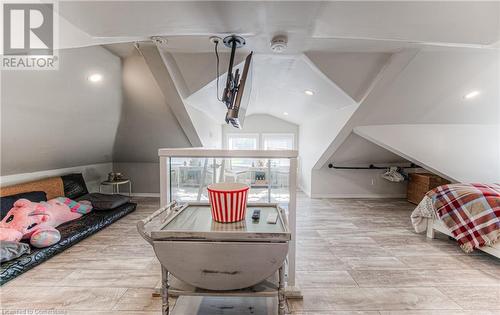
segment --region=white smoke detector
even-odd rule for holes
[[[271,41],[270,46],[272,51],[276,53],[281,53],[285,51],[287,47],[288,38],[284,35],[276,35]]]

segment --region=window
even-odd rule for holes
[[[227,137],[227,148],[230,150],[254,150],[258,149],[258,134],[228,134]]]
[[[241,133],[239,134],[227,134],[227,148],[230,150],[257,150],[259,147],[259,134],[247,134]],[[256,163],[251,159],[246,159],[234,158],[229,160],[229,165],[228,165],[230,169],[237,168],[246,168]]]
[[[294,134],[286,134],[262,134],[262,148],[265,150],[293,150],[295,146],[294,143]],[[271,168],[284,168],[289,166],[289,160],[285,159],[278,159],[276,160],[271,160]]]
[[[262,137],[263,145],[263,149],[266,150],[293,150],[294,148],[294,135],[292,134],[263,134]]]

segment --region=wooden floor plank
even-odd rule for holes
[[[500,313],[500,265],[499,260],[480,252],[469,255],[464,254],[455,243],[443,238],[429,240],[412,232],[409,216],[414,206],[403,200],[379,199],[310,199],[299,193],[297,219],[297,280],[304,296],[302,301],[289,301],[289,311],[295,315],[348,315],[352,314],[371,315],[434,315],[488,315]],[[145,315],[160,314],[161,298],[151,296],[160,278],[160,266],[151,248],[135,231],[135,222],[153,212],[159,205],[158,198],[139,198],[137,211],[17,278],[0,288],[1,310],[64,310],[66,315],[75,314]],[[198,308],[189,304],[185,309],[211,309],[206,299],[205,306]],[[222,310],[220,314],[230,314]]]

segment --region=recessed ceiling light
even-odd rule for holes
[[[88,81],[95,83],[102,81],[103,77],[102,75],[98,73],[94,73],[87,77]]]
[[[475,90],[476,91],[472,91],[468,93],[463,97],[466,99],[471,99],[479,95],[480,93],[479,91]]]
[[[304,92],[305,94],[310,96],[314,95],[314,92],[311,90],[305,90]]]
[[[283,115],[288,116],[290,114],[287,112],[283,112]]]

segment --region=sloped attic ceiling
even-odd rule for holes
[[[264,54],[253,55],[251,83],[247,87],[247,91],[250,95],[250,104],[247,115],[259,113],[269,114],[294,123],[299,124],[306,120],[314,119],[326,113],[349,106],[354,105],[353,95],[363,95],[373,78],[384,65],[389,53],[357,53],[353,54],[339,53],[328,53],[320,56],[318,63],[322,66],[326,63],[331,67],[321,71],[305,54],[286,54],[282,55]],[[186,88],[183,94],[186,103],[204,113],[219,123],[224,123],[225,109],[216,98],[216,58],[214,52],[172,52],[168,45],[162,49],[163,53],[171,56],[182,77],[181,81]],[[221,48],[219,69],[221,74],[219,81],[219,92],[221,94],[225,80],[229,55],[226,48]],[[123,57],[135,52],[131,43],[105,45],[106,48]],[[237,53],[235,62],[241,71],[246,54],[242,53]],[[303,94],[306,89],[315,92],[312,96]],[[332,77],[342,84],[343,89],[333,82]],[[319,55],[312,53],[315,57]]]
[[[354,130],[364,137],[410,160],[450,179],[460,181],[494,181],[499,175],[500,159],[498,155],[500,151],[499,131],[500,117],[500,94],[498,88],[500,81],[500,55],[498,51],[469,49],[453,50],[442,48],[424,49],[410,56],[407,63],[387,81],[381,83],[352,116],[314,167],[319,169],[338,154],[340,145],[344,146],[346,136]],[[471,91],[478,91],[479,95],[471,99],[464,97]]]
[[[186,52],[177,52],[170,49],[170,40],[169,45],[161,49],[163,53],[171,55],[186,85],[187,91],[186,97],[196,92],[208,84],[216,78],[216,58],[213,45],[210,52],[198,52],[194,51]],[[138,54],[137,50],[132,42],[125,42],[123,43],[107,44],[103,46],[114,54],[120,57],[125,58]],[[227,71],[227,66],[229,62],[230,54],[224,47],[219,47],[219,58],[220,60],[219,73],[222,77]],[[237,52],[235,56],[235,64],[237,65],[244,61],[246,55],[242,53]],[[146,46],[151,46],[151,42],[138,42],[141,47]],[[207,37],[202,42],[208,42]]]
[[[331,80],[354,99],[355,101],[360,102],[369,90],[373,81],[389,60],[391,54],[382,52],[350,52],[346,53],[338,52],[334,53],[328,52],[312,51],[306,53],[307,57]]]
[[[173,147],[191,147],[190,141],[184,132],[170,106],[165,103],[165,98],[145,60],[137,52],[122,60],[122,89],[123,93],[121,115],[114,146],[113,157],[113,162],[158,162],[158,148],[166,146]]]
[[[83,49],[70,49],[59,52],[59,56],[64,62],[57,71],[0,71],[0,110],[1,161],[0,172],[3,180],[10,181],[4,176],[100,163],[111,163],[113,159],[113,146],[120,118],[121,106],[121,70],[120,59],[100,47],[88,47]],[[90,84],[85,78],[95,71],[106,73],[106,78],[97,86]],[[93,167],[84,173],[88,181],[99,180],[98,169]]]
[[[265,64],[278,71],[269,74],[264,87],[268,89],[279,88],[286,82],[292,85],[290,78],[272,77],[286,73],[288,64],[294,66],[293,56],[306,52],[313,65],[356,101],[360,101],[373,79],[387,60],[390,54],[406,48],[414,48],[424,44],[429,45],[460,47],[482,47],[495,44],[500,38],[499,3],[491,2],[332,2],[310,1],[283,2],[279,1],[247,1],[229,2],[225,1],[161,2],[127,1],[74,1],[60,3],[59,12],[64,21],[75,29],[84,34],[94,43],[116,43],[147,40],[153,35],[162,36],[168,40],[165,51],[171,53],[184,77],[190,95],[211,83],[215,77],[212,61],[213,45],[207,40],[209,36],[236,33],[243,35],[247,41],[247,46],[241,51],[242,55],[251,50],[259,54],[270,54],[269,41],[275,34],[286,33],[289,38],[289,46],[286,52],[288,60],[278,60],[264,64],[256,73],[266,71]],[[275,100],[265,94],[256,105],[256,112],[271,110],[274,106],[261,105],[261,101],[276,104]],[[227,49],[221,48],[221,65],[224,72],[227,58]],[[283,117],[284,108],[269,113],[292,121],[293,117]],[[69,36],[73,45],[77,45],[70,33],[62,35],[62,47]],[[306,102],[323,103],[316,98],[309,98]],[[297,95],[296,102],[303,102],[303,95]],[[300,68],[303,63],[299,60],[294,67]],[[299,94],[300,91],[289,88],[289,92]],[[324,89],[308,87],[321,93]],[[318,80],[309,86],[327,81]],[[348,52],[342,56],[330,54]],[[83,39],[80,45],[88,45]],[[354,53],[366,53],[361,56]]]
[[[216,78],[216,60],[215,53],[213,51],[205,53],[173,52],[171,54],[178,67],[187,87],[189,95],[191,95],[196,92],[205,87]],[[223,51],[219,53],[220,64],[219,69],[220,76],[227,72],[227,66],[229,63],[230,53]],[[245,60],[246,55],[241,53],[237,53],[234,60],[235,64],[238,64]],[[223,79],[221,85],[225,82]]]
[[[455,124],[445,125],[416,125],[396,125],[362,126],[355,129],[356,134],[376,143],[397,155],[406,157],[410,161],[417,163],[421,166],[452,181],[465,182],[475,182],[496,183],[500,177],[500,144],[498,140],[500,135],[500,125],[459,125]]]
[[[349,135],[354,126],[380,124],[393,117],[396,123],[403,121],[411,124],[415,116],[423,123],[435,121],[442,117],[450,117],[449,122],[460,115],[480,121],[461,107],[454,116],[440,105],[451,102],[435,100],[441,95],[464,87],[456,80],[461,76],[456,74],[466,68],[470,75],[478,72],[467,59],[462,65],[455,57],[470,48],[478,51],[497,48],[500,37],[500,2],[392,2],[271,2],[88,2],[61,2],[60,12],[66,21],[88,37],[81,45],[141,40],[146,40],[152,35],[163,35],[168,41],[167,50],[180,66],[183,62],[181,53],[207,54],[207,59],[214,47],[207,39],[209,35],[243,34],[247,40],[246,50],[255,50],[262,65],[270,52],[269,41],[277,33],[286,32],[289,38],[289,46],[284,61],[273,55],[272,60],[279,65],[279,71],[272,71],[279,79],[265,78],[258,81],[269,83],[255,89],[279,91],[279,83],[305,82],[294,68],[287,69],[287,62],[301,68],[301,54],[306,53],[310,68],[325,80],[318,80],[317,85],[326,84],[334,88],[320,88],[314,98],[305,99],[302,95],[283,100],[275,95],[286,93],[264,93],[249,110],[262,111],[297,122],[305,122],[314,118],[306,115],[315,111],[338,107],[336,101],[317,109],[313,106],[323,94],[323,89],[340,91],[336,97],[349,95],[353,99],[349,111],[323,113],[325,125],[336,134],[325,136],[319,148],[326,148],[318,162],[313,158],[317,168],[321,168]],[[188,102],[200,109],[210,108],[206,98],[213,82],[211,74],[196,81],[196,76],[186,79],[189,91]],[[333,53],[349,53],[343,56],[355,66],[356,58],[348,55],[355,53],[370,53],[363,56],[372,62],[364,66],[362,75],[352,75],[342,62],[333,62],[343,59]],[[431,60],[424,61],[425,55],[417,51],[430,47],[446,47],[441,57],[435,55],[439,72],[432,72]],[[377,85],[379,76],[395,56],[408,56],[394,68],[390,78],[382,78],[385,84]],[[386,90],[397,87],[406,89],[396,97],[377,101]],[[302,104],[302,112],[284,117],[284,107],[294,104]],[[419,77],[425,84],[412,86],[411,82],[404,79],[406,75]],[[278,76],[288,70],[295,75],[294,81],[287,76]],[[405,68],[408,64],[417,71],[409,72]],[[444,83],[447,91],[436,89]],[[324,136],[320,130],[309,133]],[[334,119],[339,126],[328,125]],[[417,94],[417,89],[421,98],[407,96]],[[449,60],[447,55],[450,51],[454,52]],[[285,94],[301,93],[294,90]],[[297,89],[303,89],[303,85],[297,84]],[[357,102],[365,105],[357,108]],[[256,61],[256,75],[259,69]],[[335,116],[344,117],[345,121]]]
[[[247,114],[269,114],[300,125],[303,121],[314,119],[326,113],[352,105],[354,101],[342,90],[331,81],[304,55],[283,55],[279,56],[259,54],[255,56],[253,62],[251,91],[247,86],[250,96],[250,103]],[[225,110],[216,97],[216,79],[186,99],[187,102],[200,110],[205,112],[219,122],[225,115]],[[314,91],[314,95],[305,95],[304,90]],[[219,81],[225,83],[225,76]]]
[[[311,50],[347,49],[352,52],[355,48],[396,50],[414,43],[437,43],[479,45],[490,45],[498,41],[500,29],[498,15],[500,2],[437,2],[407,1],[365,2],[351,1],[347,2],[299,1],[293,2],[271,1],[239,1],[235,2],[221,1],[152,2],[136,1],[72,1],[59,3],[59,13],[72,27],[61,28],[63,47],[70,43],[76,46],[78,38],[83,45],[147,39],[152,35],[171,36],[182,36],[177,43],[181,46],[191,41],[189,37],[204,37],[215,34],[239,33],[247,37],[250,48],[258,52],[268,52],[269,39],[277,32],[287,32],[290,37],[290,52],[296,53]],[[200,51],[204,46],[211,51],[208,44],[190,42]],[[77,29],[79,37],[70,33]]]
[[[361,166],[365,167],[371,164],[378,165],[402,165],[410,162],[407,159],[403,158],[400,154],[394,153],[389,150],[374,143],[355,133],[351,133],[341,146],[330,159],[329,162],[332,162],[336,166]]]

